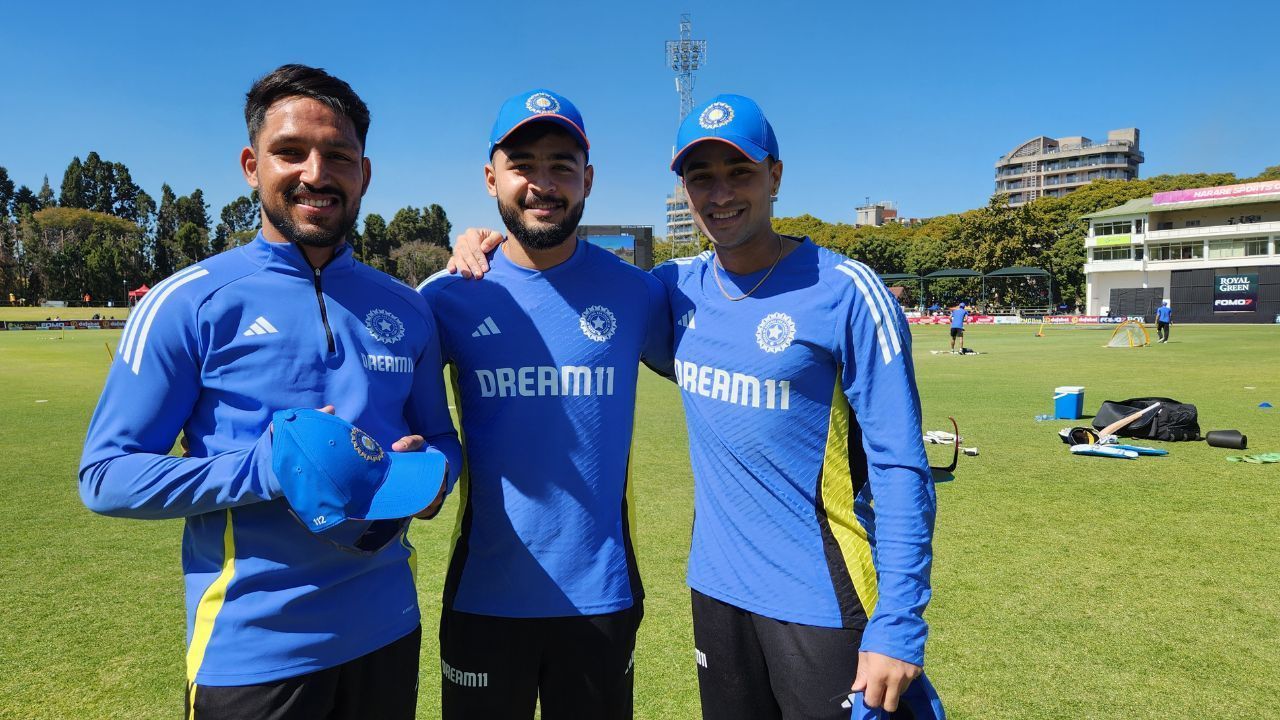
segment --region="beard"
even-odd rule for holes
[[[525,248],[536,250],[546,250],[560,245],[573,236],[584,212],[585,206],[585,198],[575,205],[568,208],[563,220],[554,224],[543,224],[531,225],[524,222],[522,218],[522,212],[525,208],[525,201],[522,197],[516,205],[508,204],[499,199],[498,206],[499,213],[506,227]],[[544,201],[557,198],[539,198]]]
[[[326,248],[335,246],[347,238],[355,226],[360,206],[359,198],[352,204],[348,204],[346,194],[336,187],[312,188],[304,184],[300,184],[285,191],[280,202],[269,202],[266,195],[262,196],[262,209],[270,223],[286,238],[292,242],[309,247]],[[336,228],[331,229],[319,227],[302,228],[295,222],[289,206],[297,204],[295,197],[300,192],[334,195],[346,212],[338,219]]]

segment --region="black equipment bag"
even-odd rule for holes
[[[1145,408],[1157,402],[1162,403],[1158,409],[1141,417],[1116,432],[1117,436],[1164,441],[1191,441],[1201,439],[1196,406],[1161,397],[1131,398],[1123,401],[1105,401],[1092,421],[1093,428],[1100,430],[1114,422]]]

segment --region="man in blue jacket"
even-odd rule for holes
[[[183,554],[188,630],[186,704],[190,717],[285,718],[412,718],[415,710],[420,627],[415,581],[415,552],[406,538],[407,520],[344,521],[359,531],[338,544],[302,524],[272,467],[272,413],[293,408],[325,408],[364,431],[351,433],[352,449],[371,460],[421,446],[446,455],[450,484],[457,476],[462,454],[446,405],[435,322],[422,298],[405,285],[355,261],[347,243],[371,174],[364,151],[369,109],[346,83],[318,69],[286,64],[256,82],[247,95],[245,113],[250,145],[240,152],[243,174],[262,199],[262,230],[254,241],[187,267],[154,287],[131,315],[89,428],[79,474],[81,498],[90,509],[107,515],[147,519],[185,518]],[[184,458],[168,454],[181,431],[189,448]],[[437,512],[447,488],[444,484],[425,516]],[[326,519],[312,515],[305,522],[323,525]]]

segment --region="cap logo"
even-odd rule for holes
[[[704,109],[699,118],[699,124],[702,128],[710,130],[719,128],[731,122],[734,117],[734,111],[732,107],[724,102],[715,102]]]
[[[540,92],[532,95],[528,98],[525,104],[527,110],[533,113],[541,114],[546,113],[556,113],[560,111],[560,103],[553,97],[546,93]]]
[[[353,427],[351,431],[351,443],[357,454],[368,462],[379,462],[385,457],[385,453],[379,444],[370,436],[357,428]]]

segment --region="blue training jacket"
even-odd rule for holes
[[[152,288],[130,316],[87,435],[79,476],[81,498],[90,509],[106,515],[148,519],[186,518],[181,560],[185,574],[188,635],[187,676],[191,683],[218,686],[264,683],[328,668],[369,653],[413,631],[420,622],[414,580],[415,552],[404,535],[373,556],[345,552],[314,535],[293,516],[271,469],[270,418],[279,409],[335,405],[337,415],[359,427],[385,446],[412,432],[427,437],[428,452],[443,452],[449,461],[451,484],[461,467],[461,449],[446,406],[436,327],[423,299],[402,283],[355,261],[345,244],[323,268],[314,271],[294,244],[267,242],[261,234],[251,243],[189,266]],[[190,458],[170,456],[179,431],[188,439]]]
[[[492,271],[478,282],[441,272],[420,286],[438,320],[445,357],[455,374],[455,392],[466,453],[466,472],[460,485],[457,526],[444,595],[445,605],[461,612],[508,617],[551,617],[609,613],[630,607],[643,595],[632,543],[634,504],[630,476],[637,376],[641,359],[659,372],[670,373],[671,327],[666,292],[652,276],[587,241],[581,241],[567,261],[541,272],[517,266],[499,250],[492,258]]]
[[[910,333],[898,304],[873,270],[806,241],[779,262],[767,279],[747,297],[731,300],[759,284],[767,271],[737,277],[717,268],[711,252],[665,263],[653,271],[669,290],[675,326],[675,372],[685,405],[695,489],[695,516],[687,582],[694,590],[755,613],[784,621],[826,627],[864,629],[861,648],[922,665],[927,628],[922,614],[929,599],[935,493],[922,442],[920,408],[911,360]]]

